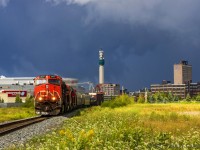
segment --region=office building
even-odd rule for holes
[[[191,97],[198,95],[200,92],[200,83],[192,83],[192,66],[188,64],[188,61],[180,61],[180,63],[178,64],[174,64],[174,84],[173,84],[168,81],[165,80],[161,83],[163,84],[152,84],[151,87],[151,93],[154,94],[158,92],[168,93],[172,93],[172,94],[177,96],[181,98],[186,98],[187,94],[190,94]]]
[[[172,94],[177,96],[181,98],[185,98],[187,94],[188,90],[187,89],[186,84],[174,84],[168,83],[166,84],[152,84],[151,87],[151,93],[154,94],[158,92],[168,93],[172,93]]]
[[[170,84],[172,83],[164,84],[152,84],[151,87],[151,93],[154,94],[158,92],[168,93],[172,93],[172,94],[177,96],[183,99],[184,98],[186,98],[187,94],[190,94],[191,97],[198,95],[200,92],[200,83],[198,83],[200,82],[196,83],[180,84]]]
[[[192,66],[188,64],[188,61],[182,61],[178,64],[174,64],[174,84],[183,84],[192,83]]]
[[[99,92],[103,92],[104,94],[104,98],[105,100],[109,100],[114,98],[120,95],[120,86],[119,84],[115,84],[109,83],[107,84],[98,84],[96,87],[96,91]]]

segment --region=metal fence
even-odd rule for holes
[[[23,104],[21,103],[0,103],[0,108],[14,107],[19,107]]]

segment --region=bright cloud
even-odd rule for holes
[[[9,1],[10,0],[0,0],[0,6],[5,7],[6,7]]]
[[[63,2],[67,3],[68,5],[73,4],[84,5],[90,2],[94,1],[96,0],[46,0],[46,2],[52,2],[56,4],[59,4]]]
[[[131,25],[137,24],[144,25],[152,25],[159,29],[170,30],[174,30],[178,31],[183,32],[190,30],[189,28],[193,22],[191,20],[198,14],[200,2],[199,0],[190,0],[192,1],[184,0],[165,0],[167,1],[159,0],[46,0],[46,2],[52,2],[50,3],[60,4],[64,3],[68,5],[74,4],[81,5],[79,6],[85,5],[88,12],[87,16],[85,18],[85,24],[94,24],[99,22],[110,21],[118,22],[123,23],[127,23]]]

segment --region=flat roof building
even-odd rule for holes
[[[4,101],[4,103],[15,103],[16,96],[19,95],[19,96],[22,100],[22,102],[25,102],[25,100],[28,95],[27,91],[25,90],[1,90],[0,93],[0,99]]]
[[[200,83],[198,82],[199,83],[195,83],[181,84],[153,84],[151,86],[151,93],[154,94],[158,92],[168,93],[172,93],[172,94],[177,96],[183,99],[184,98],[186,98],[187,94],[190,94],[191,97],[198,95],[200,92]]]
[[[152,84],[151,87],[151,93],[154,94],[158,92],[168,93],[172,93],[172,94],[177,96],[181,98],[185,98],[187,94],[186,85],[184,84]]]
[[[172,93],[172,94],[177,96],[181,98],[184,98],[188,95],[186,94],[190,94],[190,96],[194,96],[199,94],[200,92],[200,83],[192,83],[192,66],[188,64],[188,61],[181,60],[179,64],[174,64],[174,84],[172,84],[168,81],[163,80],[162,84],[152,84],[151,87],[151,91],[153,94],[157,92]]]
[[[179,62],[181,63],[178,64],[174,64],[174,84],[182,84],[191,83],[192,81],[192,66],[188,64],[188,61],[183,61],[185,60]]]
[[[100,84],[98,85],[100,89],[99,91],[102,92],[104,92],[105,97],[106,96],[111,96],[109,95],[116,96],[120,95],[120,85],[118,84],[113,84],[109,83],[107,84]]]
[[[120,95],[120,84],[116,84],[109,83],[105,84],[98,84],[96,88],[98,92],[103,92],[104,94],[104,99],[107,100],[108,100]]]
[[[33,85],[34,83],[34,78],[36,77],[10,77],[0,76],[0,85]],[[77,85],[78,81],[78,79],[72,78],[62,78],[65,83],[69,85]]]

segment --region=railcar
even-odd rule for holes
[[[70,111],[78,107],[89,106],[91,106],[92,102],[94,102],[94,97],[88,94],[82,93],[82,94],[78,92],[73,88],[65,83],[60,76],[56,75],[41,75],[34,78],[34,94],[35,110],[36,114],[43,115],[56,115]],[[99,100],[98,95],[96,99],[98,101],[103,101],[103,97],[101,96]]]
[[[54,75],[39,75],[41,76],[37,76],[34,80],[35,87],[34,88],[34,94],[35,110],[36,114],[45,115],[57,115],[60,113],[66,112],[71,110],[77,107],[77,98],[76,91],[71,87],[65,84],[60,76]]]

